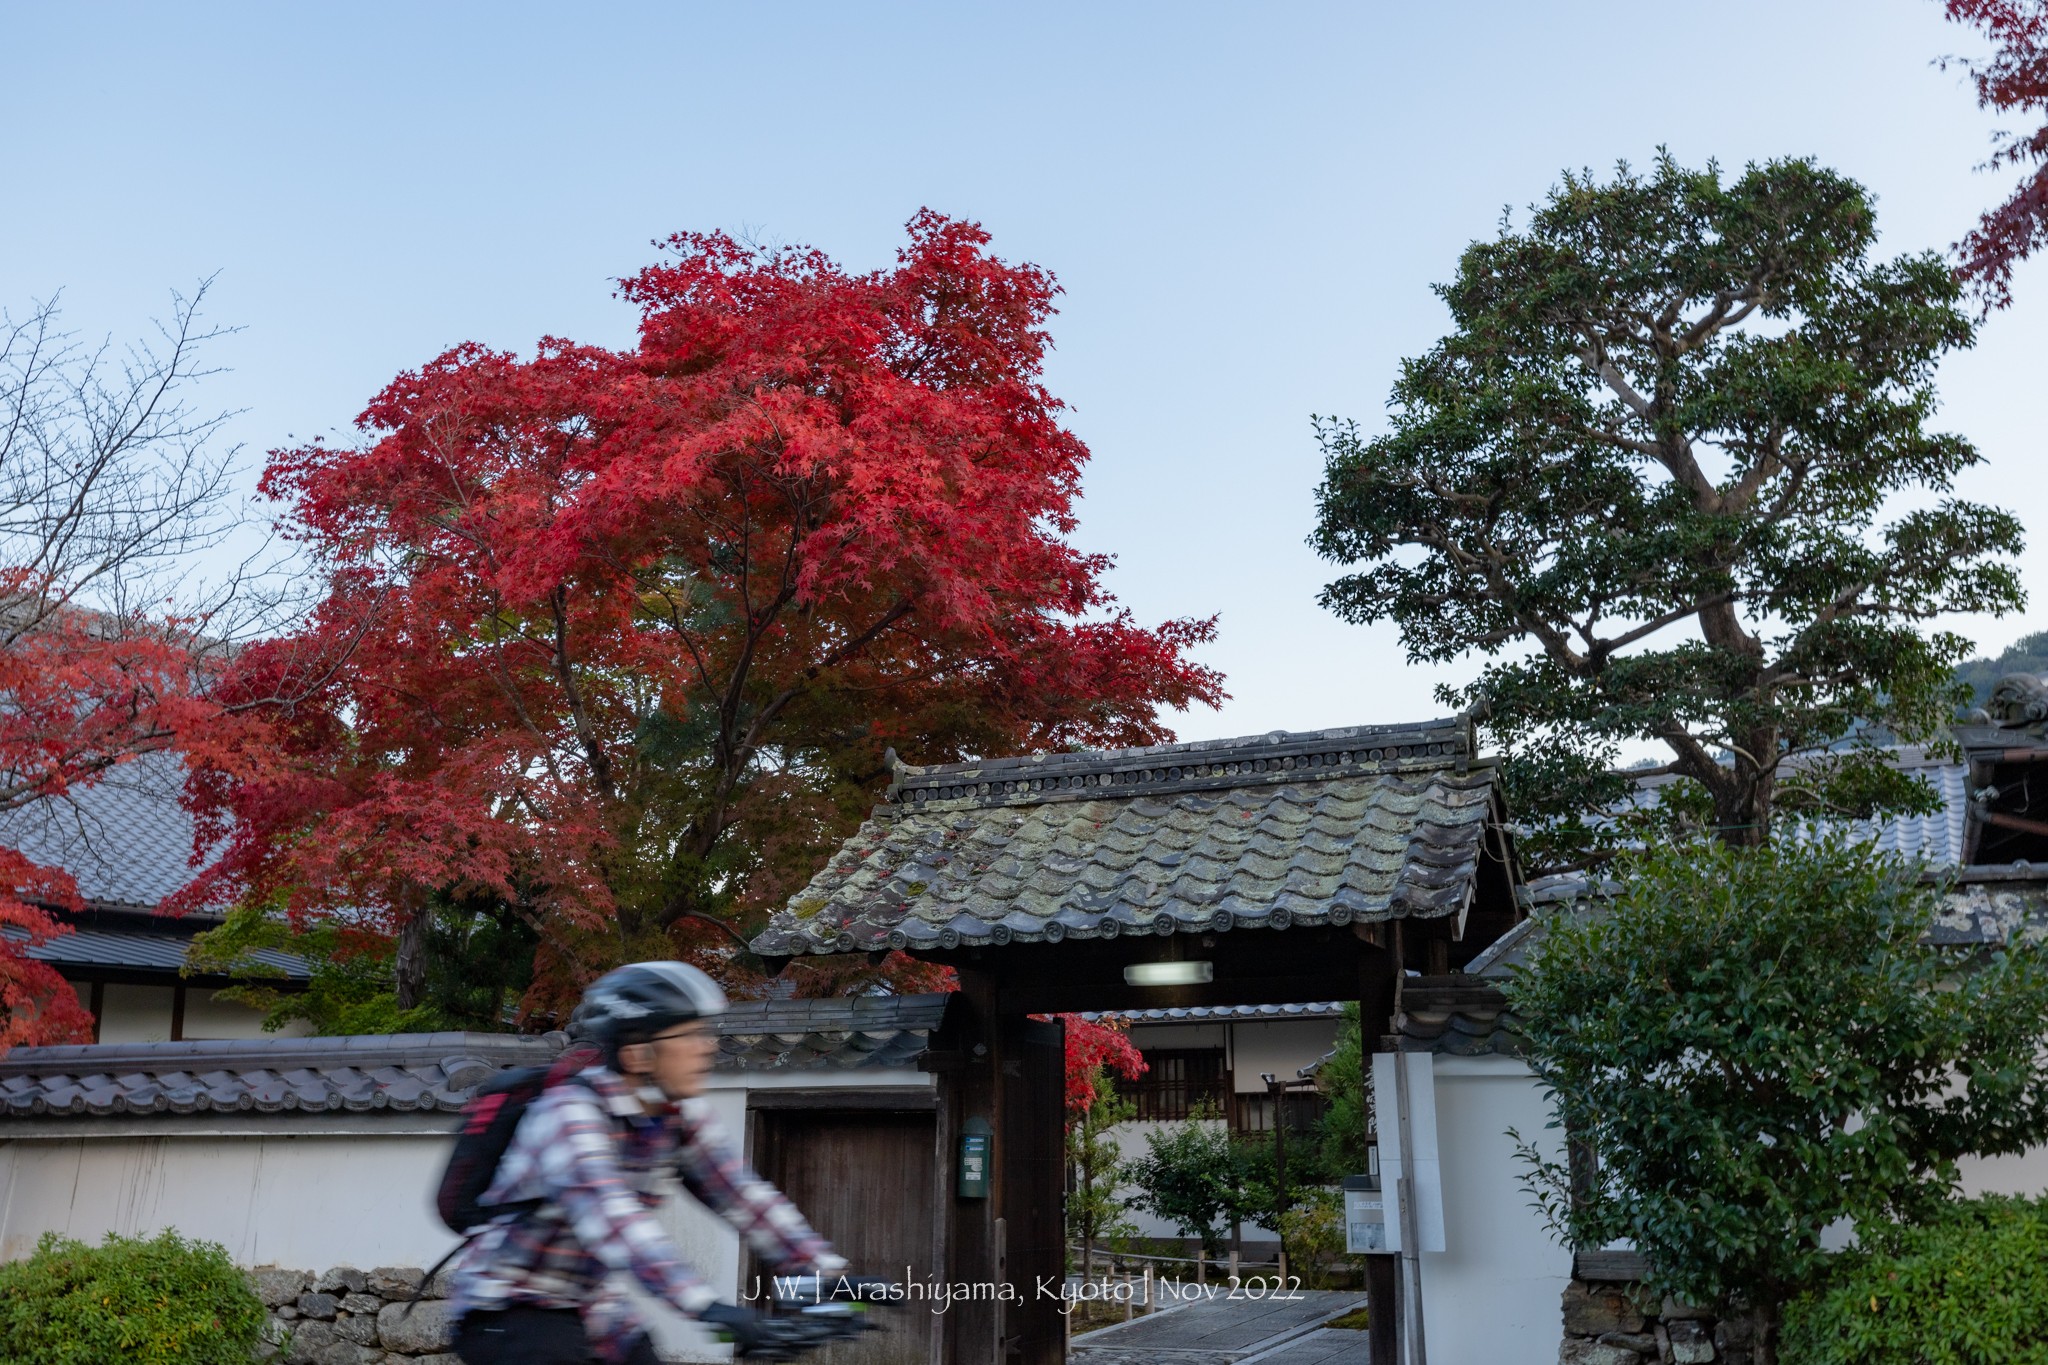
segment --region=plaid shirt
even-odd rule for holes
[[[578,1310],[601,1359],[621,1360],[646,1329],[625,1293],[607,1280],[612,1271],[630,1271],[649,1292],[695,1316],[718,1297],[689,1266],[653,1214],[661,1175],[672,1171],[694,1196],[740,1231],[764,1263],[782,1273],[811,1268],[833,1275],[846,1265],[788,1201],[736,1156],[701,1098],[650,1116],[619,1074],[595,1065],[544,1092],[523,1114],[484,1202],[548,1201],[528,1214],[503,1217],[480,1233],[458,1260],[451,1287],[452,1313],[522,1307]]]

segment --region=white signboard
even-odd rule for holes
[[[1418,1251],[1444,1252],[1445,1240],[1441,1171],[1438,1148],[1432,1055],[1425,1053],[1379,1053],[1372,1055],[1372,1078],[1384,1200],[1385,1251],[1401,1252],[1402,1191],[1413,1187]],[[1408,1111],[1403,1124],[1395,1071],[1397,1064],[1406,1067]],[[1412,1151],[1404,1150],[1404,1134]]]

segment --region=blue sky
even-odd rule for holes
[[[1429,288],[1508,207],[1536,200],[1564,168],[1646,161],[1663,142],[1686,164],[1810,154],[1874,189],[1887,252],[1946,246],[2005,185],[1978,172],[1992,124],[1932,57],[1974,46],[1929,0],[1198,5],[55,5],[0,2],[0,118],[13,133],[0,231],[0,301],[13,307],[62,287],[74,327],[126,334],[161,307],[169,289],[219,271],[213,317],[244,329],[216,351],[230,371],[208,382],[250,452],[346,425],[392,374],[464,339],[518,349],[547,334],[620,344],[632,325],[608,282],[649,260],[651,237],[716,227],[820,246],[855,268],[884,264],[920,205],[984,222],[1001,254],[1050,267],[1066,287],[1049,380],[1094,451],[1079,540],[1118,557],[1112,588],[1145,619],[1221,612],[1221,638],[1206,657],[1230,675],[1231,703],[1178,721],[1187,739],[1435,715],[1432,684],[1470,669],[1410,669],[1392,632],[1340,624],[1313,601],[1331,571],[1304,547],[1320,465],[1308,415],[1340,412],[1376,427],[1399,359],[1433,343],[1446,319]],[[1974,438],[1991,458],[1965,490],[2016,508],[2035,532],[2024,573],[2037,595],[2048,594],[2048,481],[2039,476],[2038,395],[2048,334],[2048,270],[2021,274],[2018,305],[1943,369],[1944,424]],[[1989,648],[2048,624],[2048,595],[2029,615],[1961,625]]]

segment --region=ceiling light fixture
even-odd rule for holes
[[[1213,962],[1205,960],[1192,961],[1167,961],[1131,964],[1124,968],[1124,978],[1127,984],[1135,986],[1177,986],[1209,983],[1214,980]]]

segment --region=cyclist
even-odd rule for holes
[[[700,1096],[718,1046],[711,1022],[727,1005],[723,993],[703,971],[676,962],[647,962],[614,970],[589,987],[574,1019],[593,1059],[568,1082],[552,1085],[528,1105],[500,1161],[484,1202],[529,1206],[492,1222],[461,1255],[450,1286],[457,1356],[468,1365],[541,1365],[598,1360],[625,1365],[654,1365],[658,1358],[614,1272],[629,1272],[651,1293],[732,1339],[736,1355],[776,1354],[782,1323],[718,1298],[688,1265],[653,1213],[658,1177],[673,1171],[696,1198],[734,1225],[775,1273],[838,1276],[846,1265],[785,1198],[738,1159]]]

